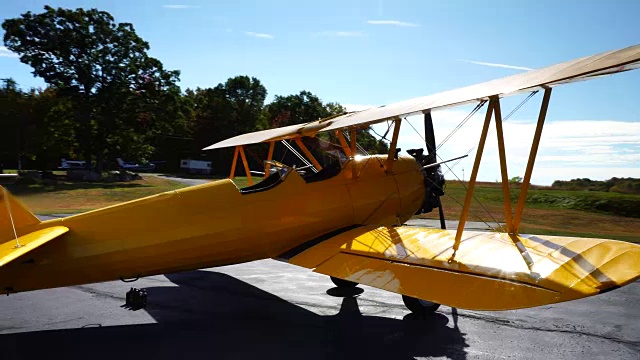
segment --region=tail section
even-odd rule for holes
[[[15,286],[16,276],[23,268],[16,268],[22,265],[35,262],[29,255],[34,250],[69,231],[68,227],[60,226],[55,226],[39,229],[40,220],[28,210],[4,188],[0,185],[0,293],[8,294],[18,291]]]
[[[0,186],[0,244],[15,239],[16,235],[20,236],[24,234],[26,229],[40,223],[40,220],[21,203],[10,194],[4,187]]]

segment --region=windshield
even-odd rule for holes
[[[284,179],[289,173],[292,169],[292,168],[285,164],[272,160],[266,160],[265,162],[264,160],[265,168],[265,169],[269,169],[268,170],[269,175],[273,174],[277,172],[279,173],[281,178]]]

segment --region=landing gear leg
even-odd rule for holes
[[[440,304],[420,299],[404,295],[401,296],[405,305],[410,311],[418,316],[423,317],[429,316],[435,312],[439,308]]]
[[[126,294],[126,298],[125,307],[132,310],[137,310],[145,308],[147,304],[147,292],[143,289],[131,288]]]
[[[357,286],[359,284],[358,283],[342,279],[331,276],[331,279],[334,284],[335,285],[339,288],[352,288]]]

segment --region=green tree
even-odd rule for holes
[[[18,88],[17,84],[13,79],[2,79],[2,85],[0,88],[0,130],[0,161],[5,167],[13,165],[18,166],[24,153],[24,147],[22,142],[24,130],[21,121],[24,112],[26,95]]]
[[[219,84],[214,88],[208,88],[204,89],[198,88],[194,90],[188,89],[185,93],[185,97],[189,98],[193,104],[194,116],[193,121],[190,127],[191,134],[194,140],[194,152],[199,152],[199,150],[215,142],[220,141],[232,136],[235,132],[233,128],[233,124],[231,120],[233,111],[230,101],[227,99],[226,90],[223,84]]]
[[[38,112],[35,116],[38,124],[37,128],[31,136],[38,142],[35,145],[34,153],[37,167],[45,169],[55,168],[60,165],[60,158],[73,159],[79,157],[76,153],[79,145],[75,135],[78,131],[78,124],[75,120],[74,104],[67,98],[61,95],[54,88],[48,88],[43,91],[38,91],[36,99]]]
[[[385,141],[381,139],[377,139],[374,135],[372,135],[369,128],[365,128],[361,129],[358,129],[356,133],[356,138],[359,145],[371,154],[384,154],[388,153],[389,149],[389,145]]]
[[[22,91],[12,79],[5,79],[0,90],[0,151],[0,162],[8,166],[35,168],[45,169],[58,166],[61,157],[73,158],[77,142],[74,136],[78,125],[73,121],[74,111],[71,102],[52,88]]]
[[[283,96],[276,96],[273,102],[266,106],[267,117],[271,127],[279,127],[297,124],[305,123],[343,114],[347,112],[345,108],[338,103],[331,102],[325,104],[315,95],[308,91],[302,91],[298,94]],[[369,128],[357,129],[357,141],[364,149],[370,153],[386,153],[388,150],[388,146],[384,141],[376,139],[370,132]],[[336,143],[339,141],[331,134],[319,135],[326,140]]]
[[[226,97],[228,104],[231,108],[231,121],[233,121],[234,133],[239,134],[264,129],[268,126],[262,115],[262,112],[267,94],[267,90],[257,78],[245,76],[237,76],[227,80],[224,86]]]
[[[329,107],[325,106],[317,96],[308,91],[302,91],[298,94],[285,96],[276,95],[274,100],[266,108],[267,115],[270,127],[280,127],[314,121],[333,115],[329,111],[340,111],[344,110],[342,106],[332,103]]]
[[[193,140],[192,157],[202,157],[201,149],[214,143],[244,133],[261,130],[267,128],[267,122],[263,112],[267,90],[257,78],[245,76],[235,76],[213,88],[198,89],[192,90],[187,88],[184,98],[193,105],[193,117],[188,127]],[[204,154],[205,157],[213,161],[213,170],[217,172],[226,172],[233,155],[233,149],[224,149]]]
[[[125,148],[139,157],[149,153],[151,149],[143,143],[149,140],[145,133],[150,127],[157,128],[157,121],[173,121],[160,107],[154,106],[160,103],[167,91],[176,93],[179,71],[167,71],[157,59],[148,56],[149,44],[141,39],[130,23],[117,23],[109,13],[95,9],[86,10],[80,9],[72,10],[45,6],[43,14],[28,12],[17,18],[4,20],[2,26],[5,31],[4,42],[8,49],[19,54],[21,62],[32,66],[34,75],[44,78],[45,82],[70,99],[74,105],[75,120],[79,125],[76,137],[85,160],[91,163],[95,158],[99,171],[106,155],[114,156]],[[110,136],[113,132],[119,133],[122,137]],[[130,112],[124,113],[120,111],[123,107]],[[148,107],[139,108],[141,104]]]

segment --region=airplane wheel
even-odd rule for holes
[[[411,312],[419,316],[423,317],[431,314],[435,312],[439,308],[440,304],[420,299],[404,295],[401,296],[405,305]]]
[[[357,286],[359,284],[358,283],[342,279],[331,276],[331,281],[339,288],[352,288]]]

